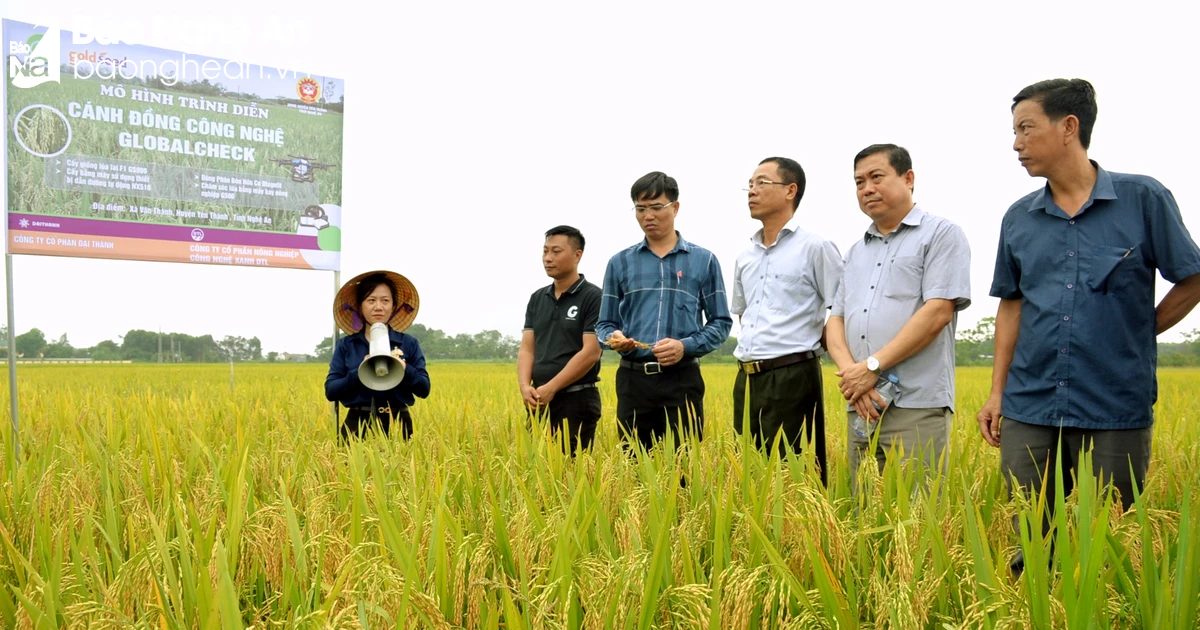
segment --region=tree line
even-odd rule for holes
[[[40,329],[34,328],[16,337],[17,357],[28,359],[90,359],[99,361],[128,360],[139,362],[195,362],[309,361],[328,362],[331,357],[331,337],[326,337],[316,345],[310,354],[264,353],[258,337],[227,336],[219,340],[210,335],[194,336],[183,333],[130,330],[116,340],[106,340],[86,349],[73,347],[65,333],[51,342]],[[495,330],[450,335],[439,329],[414,324],[405,331],[417,339],[428,360],[495,361],[515,361],[520,343],[518,339]],[[992,364],[995,317],[988,317],[979,321],[975,327],[958,333],[956,340],[956,362],[958,366],[988,366]],[[1158,365],[1166,367],[1200,366],[1200,328],[1183,334],[1184,342],[1158,344]],[[704,362],[732,362],[737,338],[730,336],[720,348],[704,358]],[[7,358],[7,345],[0,341],[0,357]],[[0,338],[7,338],[7,327],[0,327]]]
[[[994,343],[995,317],[987,317],[980,320],[975,327],[957,334],[955,347],[956,353],[956,365],[961,366],[991,366],[994,352]],[[1183,342],[1158,342],[1158,367],[1191,367],[1200,366],[1200,328],[1182,334]]]
[[[212,335],[194,336],[183,333],[131,330],[114,340],[104,340],[91,347],[73,347],[65,333],[53,342],[37,327],[15,337],[16,352],[20,359],[91,359],[97,361],[110,361],[129,360],[139,362],[223,362],[230,361],[243,362],[264,360],[261,343],[257,337],[227,336],[217,341]],[[0,355],[7,359],[7,343],[1,343]],[[0,327],[0,337],[7,338],[7,327]],[[277,353],[268,353],[268,359],[274,360]]]

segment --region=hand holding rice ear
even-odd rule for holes
[[[394,299],[391,303],[391,316],[384,320],[393,331],[401,332],[410,326],[415,319],[419,306],[419,296],[414,286],[407,278],[393,271],[378,270],[360,274],[345,283],[335,296],[333,308],[334,318],[339,328],[347,334],[354,334],[362,330],[368,316],[363,311],[364,303],[368,296],[360,295],[360,289],[370,286],[389,285],[393,290]]]
[[[618,339],[611,339],[611,338],[604,343],[611,347],[619,343],[623,340],[627,339],[633,343],[636,348],[643,349],[650,349],[652,348],[651,344],[646,343],[626,338]]]

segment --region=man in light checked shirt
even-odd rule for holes
[[[802,228],[798,207],[807,185],[804,170],[794,159],[773,156],[762,161],[749,179],[747,202],[751,217],[763,223],[737,260],[733,283],[731,312],[738,315],[742,330],[734,353],[740,364],[734,387],[733,427],[740,434],[748,429],[758,448],[770,448],[781,430],[783,434],[778,444],[782,455],[811,445],[822,483],[827,483],[827,466],[822,376],[819,356],[823,356],[823,333],[826,317],[842,277],[843,263],[837,248],[831,241]]]
[[[826,329],[829,352],[839,368],[839,389],[848,402],[848,429],[858,417],[879,419],[877,444],[873,453],[868,453],[871,442],[848,431],[849,464],[852,490],[857,487],[857,471],[861,458],[873,455],[882,472],[888,450],[895,445],[906,459],[920,457],[929,473],[945,465],[944,453],[948,445],[955,406],[955,362],[954,341],[957,313],[970,305],[970,247],[962,229],[946,219],[927,213],[913,199],[915,176],[907,149],[892,144],[870,145],[854,158],[854,176],[860,208],[873,222],[847,252],[843,280],[837,292]],[[899,393],[889,406],[875,389],[879,376],[896,375],[899,379]]]

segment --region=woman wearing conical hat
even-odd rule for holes
[[[360,435],[374,426],[388,434],[393,420],[400,421],[402,438],[407,439],[412,435],[412,421],[409,409],[415,402],[415,397],[426,398],[430,391],[430,380],[425,365],[425,359],[417,339],[402,332],[415,320],[419,302],[415,287],[402,275],[388,271],[375,271],[362,274],[350,280],[339,290],[334,303],[334,316],[339,328],[347,334],[338,341],[331,362],[325,386],[327,399],[345,405],[347,413],[340,429],[341,440]],[[370,347],[369,336],[372,325],[377,323],[385,325],[391,354],[399,360],[398,369],[403,370],[403,378],[398,384],[385,391],[375,391],[360,380],[360,368],[368,356]]]

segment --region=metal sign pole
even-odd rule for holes
[[[4,225],[3,232],[5,239],[4,247],[6,271],[6,284],[8,331],[7,335],[8,357],[8,368],[10,395],[11,435],[14,466],[19,465],[20,456],[16,362],[14,305],[13,288],[13,257],[9,249],[10,241],[7,218],[10,207],[8,203],[8,184],[6,179],[5,184],[0,186],[0,195],[3,199],[3,207]],[[8,80],[2,80],[0,84],[0,111],[4,112],[4,124],[0,124],[0,160],[0,171],[8,173],[7,161],[8,149],[8,102],[7,98]],[[9,29],[6,24],[3,29],[3,39],[8,40]]]
[[[332,405],[332,412],[333,426],[335,433],[335,439],[339,434],[340,423],[339,418],[339,403],[335,400]],[[331,338],[331,358],[336,350],[339,330],[336,319],[334,319],[333,334]],[[335,299],[338,291],[341,287],[340,276],[340,270],[334,270],[334,277]]]
[[[15,313],[13,291],[13,258],[12,254],[5,253],[6,270],[7,318],[8,322],[7,333],[9,386],[10,393],[11,435],[14,465],[19,464],[20,458],[17,375],[16,370]]]

